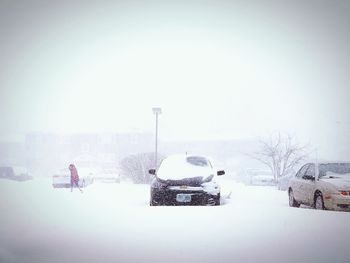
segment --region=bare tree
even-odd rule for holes
[[[148,183],[152,180],[152,176],[148,173],[149,169],[154,168],[155,157],[155,153],[140,153],[138,154],[130,155],[121,160],[120,165],[122,172],[123,176],[130,178],[135,183]],[[159,159],[162,159],[162,156],[159,156]]]
[[[293,167],[294,168],[302,161],[306,159],[308,155],[307,151],[308,145],[300,145],[297,141],[295,137],[288,134],[284,134],[278,133],[276,134],[272,134],[266,139],[260,139],[259,142],[260,146],[258,151],[254,153],[252,157],[261,162],[269,167],[274,177],[274,179],[277,183],[278,178],[282,177],[293,171]]]

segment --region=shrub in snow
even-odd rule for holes
[[[123,177],[129,178],[135,183],[141,184],[142,183],[149,183],[153,180],[154,175],[149,174],[149,169],[155,168],[155,153],[140,153],[138,154],[130,155],[126,157],[120,161],[120,166]],[[160,154],[158,154],[158,161],[165,158]]]

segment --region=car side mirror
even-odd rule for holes
[[[156,170],[155,169],[151,169],[147,172],[149,172],[149,174],[155,175],[156,174]]]
[[[217,175],[220,176],[225,174],[225,171],[223,170],[219,170],[218,172],[217,170]]]
[[[311,175],[305,175],[301,178],[308,180],[310,180],[314,181],[315,179],[315,177]]]

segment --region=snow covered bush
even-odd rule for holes
[[[149,174],[149,169],[155,169],[155,155],[152,151],[151,153],[142,153],[131,155],[126,157],[120,161],[120,166],[123,177],[129,178],[135,183],[139,184],[146,183],[150,183],[154,176]],[[158,153],[158,160],[162,160],[164,157]]]

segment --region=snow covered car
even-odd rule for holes
[[[102,170],[94,174],[94,180],[97,181],[105,183],[120,183],[121,179],[120,176],[120,172],[118,169],[112,168],[107,168],[103,169],[100,169]]]
[[[69,168],[65,168],[60,170],[53,175],[53,187],[56,188],[67,188],[71,187],[70,174]],[[88,185],[93,183],[93,178],[94,174],[91,170],[84,168],[78,168],[79,181],[78,183],[79,187],[85,187]]]
[[[276,185],[274,177],[270,174],[272,173],[270,172],[266,174],[264,174],[264,173],[252,176],[251,179],[251,185],[262,186],[272,186]]]
[[[333,210],[350,211],[350,163],[338,162],[324,162],[322,163],[310,163],[306,164],[300,168],[295,177],[291,179],[288,187],[289,199],[289,205],[293,207],[298,207],[302,204],[312,206],[317,209],[326,209]]]
[[[251,181],[251,185],[262,186],[272,186],[276,184],[273,176],[263,175],[260,175],[252,177]]]
[[[220,187],[215,180],[216,176],[226,174],[223,170],[217,171],[213,168],[212,164],[208,158],[202,156],[186,155],[172,155],[163,160],[157,172],[153,169],[149,170],[149,173],[155,175],[155,177],[151,184],[150,199],[150,206],[167,205],[220,205]]]
[[[32,178],[32,176],[30,176],[27,169],[23,167],[11,166],[4,166],[0,167],[0,178],[10,179],[13,180],[18,181],[22,181],[31,180]]]
[[[275,180],[270,170],[267,170],[255,168],[248,168],[244,170],[245,181],[247,185],[264,186],[271,186],[276,185]]]

